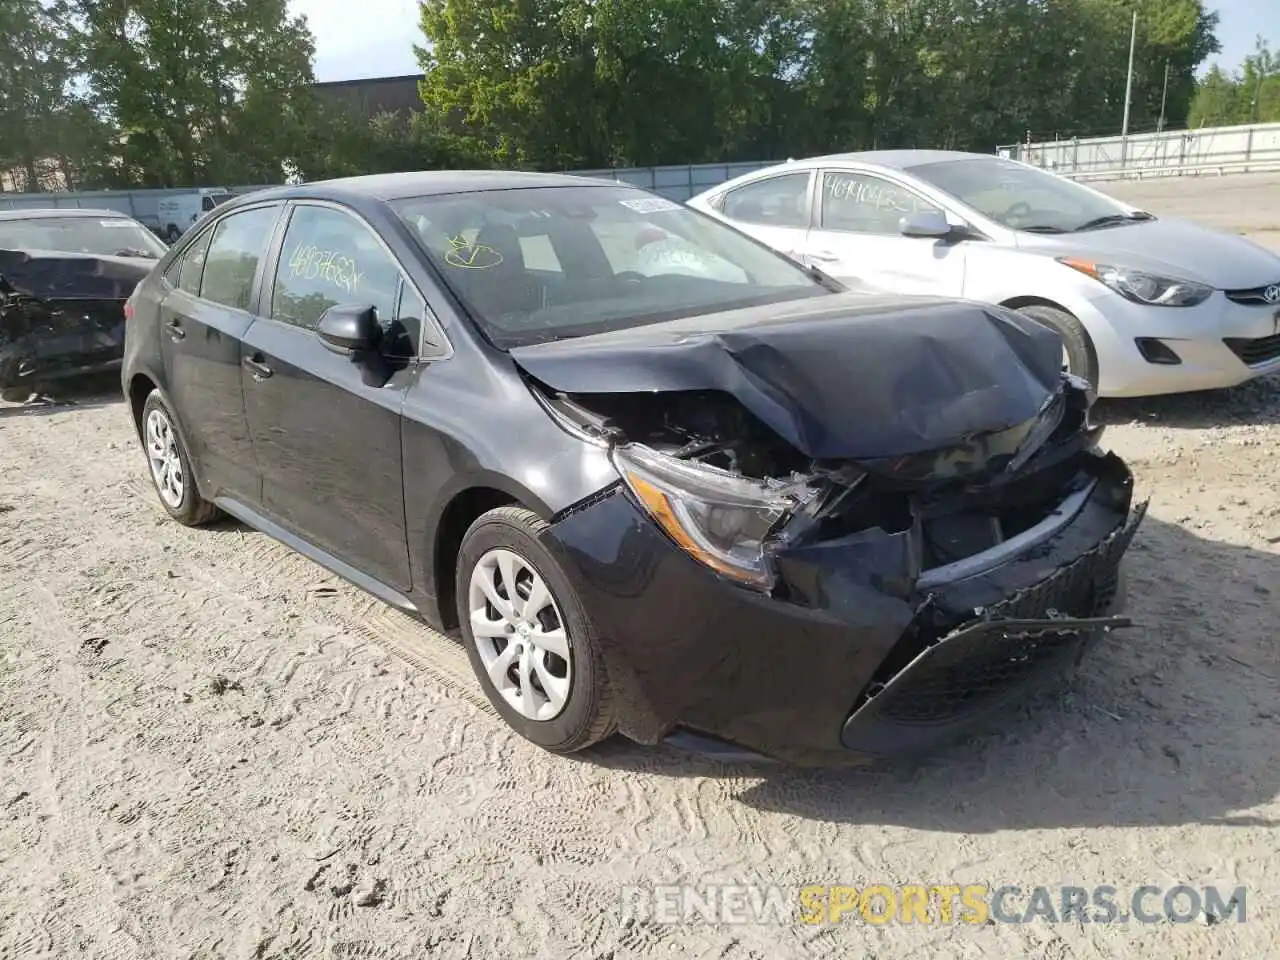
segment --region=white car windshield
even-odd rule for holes
[[[417,232],[436,267],[494,343],[504,348],[625,328],[681,317],[828,294],[833,291],[805,268],[723,224],[684,205],[631,188],[587,185],[466,193],[395,201],[397,212]]]
[[[28,219],[0,220],[0,248],[25,249],[104,256],[113,256],[158,259],[167,253],[167,247],[144,226],[129,218],[89,217],[35,217]]]
[[[1010,229],[1046,233],[1065,233],[1146,218],[1150,215],[1131,215],[1120,205],[1071,181],[1020,163],[993,157],[942,161],[907,168],[910,174],[959,200],[988,218]]]

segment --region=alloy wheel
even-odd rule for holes
[[[149,412],[146,422],[146,448],[154,482],[161,497],[171,509],[180,509],[185,491],[185,477],[175,431],[167,415],[161,409],[154,409]]]
[[[551,721],[564,710],[572,687],[572,659],[564,618],[544,578],[522,556],[508,549],[496,548],[484,553],[471,572],[468,605],[471,634],[489,679],[506,702],[523,717],[535,721]]]

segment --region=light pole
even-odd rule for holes
[[[1122,127],[1122,146],[1121,169],[1123,170],[1127,163],[1127,139],[1129,127],[1133,75],[1136,40],[1137,10],[1133,11],[1128,66]]]

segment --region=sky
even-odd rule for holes
[[[419,73],[420,69],[412,48],[422,41],[416,0],[291,0],[292,11],[306,15],[317,43],[316,78],[322,82]],[[1211,0],[1205,5],[1220,12],[1217,34],[1223,50],[1209,60],[1205,68],[1215,62],[1232,73],[1254,49],[1256,33],[1269,33],[1272,49],[1280,48],[1280,0]]]

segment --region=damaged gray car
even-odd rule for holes
[[[43,209],[0,212],[0,399],[18,403],[74,378],[118,369],[123,358],[125,304],[132,291],[169,249],[139,222],[114,210]]]
[[[1062,372],[1059,335],[1021,314],[971,301],[855,294],[706,215],[628,185],[537,173],[438,171],[279,187],[227,202],[179,244],[135,293],[121,381],[161,505],[178,522],[195,526],[226,513],[276,538],[380,598],[459,638],[494,709],[522,736],[556,753],[580,750],[616,731],[647,745],[669,740],[706,751],[821,764],[899,756],[940,742],[1044,676],[1055,676],[1107,633],[1123,626],[1121,561],[1143,516],[1126,463],[1100,445],[1087,384]]]

